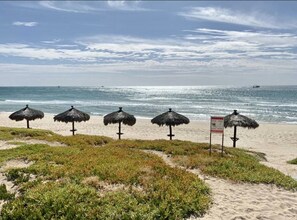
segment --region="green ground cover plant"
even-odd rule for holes
[[[19,188],[21,195],[17,198],[9,200],[3,207],[1,219],[144,219],[182,219],[193,215],[200,216],[204,214],[211,203],[210,190],[197,176],[182,169],[169,167],[160,157],[141,151],[145,150],[152,150],[161,151],[170,156],[173,161],[182,166],[189,168],[198,168],[206,174],[239,182],[262,183],[273,184],[286,189],[297,190],[297,182],[291,178],[274,169],[266,167],[258,162],[260,157],[240,149],[226,148],[224,157],[220,156],[219,147],[213,146],[214,152],[210,157],[208,150],[208,144],[174,140],[176,141],[156,140],[152,141],[136,140],[114,140],[107,137],[82,135],[68,136],[61,136],[49,131],[29,129],[0,128],[0,140],[10,141],[15,140],[24,142],[28,139],[36,139],[62,143],[66,146],[52,147],[46,144],[21,144],[16,148],[0,151],[0,165],[11,159],[17,159],[33,161],[33,165],[26,168],[7,170],[6,174]],[[111,190],[107,190],[109,186],[122,186]],[[36,177],[33,181],[27,178],[32,175]]]
[[[294,159],[287,162],[290,164],[297,164],[297,158]]]
[[[266,166],[260,163],[260,161],[265,159],[262,153],[252,152],[236,148],[225,148],[224,156],[222,157],[218,146],[213,146],[213,152],[211,156],[209,154],[209,144],[205,143],[193,143],[193,142],[174,140],[176,141],[156,140],[151,141],[139,140],[123,140],[119,142],[112,142],[108,145],[116,145],[120,147],[142,149],[148,149],[160,151],[172,156],[173,161],[182,166],[189,168],[198,168],[205,174],[231,180],[237,182],[259,183],[274,184],[280,187],[290,190],[297,190],[297,181],[275,169]]]
[[[17,169],[11,169],[6,173],[6,177],[8,181],[11,181],[15,183],[16,184],[18,184],[24,182],[28,182],[30,178],[28,173],[26,173],[26,170],[21,168]]]
[[[203,215],[210,203],[209,188],[196,176],[181,169],[168,167],[159,157],[134,149],[109,146],[108,141],[113,142],[110,138],[81,135],[66,137],[60,136],[49,132],[20,130],[2,129],[0,136],[6,138],[12,135],[10,139],[23,137],[28,138],[41,139],[49,141],[60,141],[67,145],[62,147],[52,147],[45,144],[25,144],[13,149],[0,150],[0,163],[13,159],[34,161],[34,164],[27,168],[7,170],[6,175],[20,187],[21,196],[8,202],[3,206],[2,219],[119,219],[142,219],[144,215],[148,219],[181,219],[193,215]],[[100,181],[107,185],[122,184],[126,187],[109,192],[85,183],[85,179],[94,176]],[[32,181],[27,181],[28,174],[34,174],[37,178]],[[133,189],[138,187],[140,190]]]
[[[14,194],[8,192],[6,188],[6,185],[5,184],[1,184],[0,187],[0,200],[10,200],[14,198]]]

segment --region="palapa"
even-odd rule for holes
[[[186,117],[173,111],[171,110],[173,109],[169,108],[169,111],[157,116],[150,121],[154,124],[159,124],[157,125],[162,126],[164,125],[169,126],[169,134],[166,136],[169,136],[170,140],[172,140],[172,137],[176,135],[172,134],[172,126],[177,126],[181,124],[187,124],[191,121]]]
[[[30,120],[41,119],[44,117],[44,113],[42,111],[30,108],[29,108],[27,104],[26,107],[13,113],[9,116],[9,118],[16,121],[20,121],[25,119],[27,122],[27,128],[31,128],[29,126],[29,122]]]
[[[237,126],[246,128],[250,129],[254,129],[258,127],[259,125],[256,121],[238,113],[237,110],[233,110],[235,111],[231,114],[224,117],[224,126],[225,128],[230,127],[234,127],[234,134],[231,138],[233,142],[233,147],[236,147],[236,141],[237,141],[240,139],[236,137],[237,133]]]
[[[106,125],[110,124],[114,124],[118,123],[119,125],[119,132],[117,133],[119,138],[120,140],[122,135],[124,134],[121,132],[121,123],[125,124],[126,125],[133,126],[136,122],[136,118],[132,115],[127,113],[122,110],[122,107],[119,107],[119,110],[106,115],[103,120],[105,126]]]
[[[91,118],[90,117],[87,113],[85,113],[76,109],[72,106],[70,106],[72,107],[68,110],[55,116],[54,119],[54,121],[58,121],[68,123],[68,122],[72,122],[72,130],[70,130],[74,136],[76,130],[74,127],[74,122],[78,122],[87,121]]]

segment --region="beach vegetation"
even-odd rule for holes
[[[8,181],[11,181],[15,183],[16,184],[22,183],[24,182],[28,182],[30,178],[30,174],[25,172],[25,169],[21,168],[18,168],[14,169],[9,169],[6,174],[5,174]]]
[[[260,183],[273,184],[283,188],[293,190],[297,190],[297,182],[291,178],[274,169],[260,164],[259,156],[263,158],[263,155],[232,148],[225,148],[224,154],[221,158],[219,146],[213,146],[213,154],[209,155],[208,144],[176,140],[172,141],[162,140],[114,140],[108,137],[84,135],[62,136],[49,131],[29,129],[0,128],[0,139],[8,141],[17,140],[24,142],[28,139],[35,139],[64,144],[65,145],[52,147],[47,144],[24,144],[12,149],[0,150],[0,165],[12,159],[16,159],[34,162],[29,167],[12,169],[5,171],[6,176],[18,186],[20,196],[12,199],[4,205],[1,214],[3,219],[182,219],[191,216],[202,216],[206,211],[211,203],[210,190],[206,184],[195,175],[181,168],[168,166],[160,157],[143,150],[151,150],[163,152],[175,163],[186,168],[198,168],[205,174],[238,182]],[[28,177],[34,176],[33,181]]]
[[[231,180],[235,182],[261,183],[272,184],[290,190],[297,190],[297,181],[290,177],[273,168],[268,167],[260,163],[260,161],[265,161],[266,159],[263,153],[249,151],[237,148],[225,147],[223,157],[221,155],[221,151],[220,147],[216,145],[212,146],[213,151],[211,157],[209,154],[209,143],[195,143],[187,141],[181,141],[177,140],[173,141],[159,140],[145,141],[147,140],[123,140],[116,142],[112,142],[108,145],[118,146],[119,147],[133,148],[162,151],[171,157],[174,162],[184,167],[192,169],[197,168],[201,170],[204,174]]]
[[[287,162],[290,164],[297,164],[297,158],[294,159]]]
[[[157,156],[146,153],[136,149],[123,148],[107,145],[113,142],[110,138],[82,135],[65,137],[45,132],[34,133],[33,129],[28,133],[22,134],[20,129],[13,133],[14,138],[24,137],[29,138],[31,134],[34,139],[43,139],[49,141],[62,142],[68,146],[52,147],[46,144],[26,144],[13,149],[0,150],[0,163],[13,159],[25,160],[34,162],[30,167],[18,169],[11,169],[6,172],[7,178],[19,187],[20,196],[10,201],[3,206],[2,219],[88,219],[143,219],[144,215],[146,219],[181,219],[194,215],[201,216],[207,209],[211,201],[209,188],[195,175],[178,168],[171,168]],[[28,174],[36,176],[35,180],[29,181]],[[13,129],[8,129],[4,132],[12,133]],[[119,185],[124,187],[112,187]],[[96,177],[91,180],[90,177]]]
[[[5,184],[1,184],[0,187],[0,200],[10,200],[14,198],[14,194],[7,191],[6,186]]]

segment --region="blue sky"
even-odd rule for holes
[[[111,86],[208,85],[288,85],[297,84],[297,2],[290,1],[191,1],[32,1],[0,1],[0,70],[2,78],[0,86],[54,86],[58,85],[73,86]]]

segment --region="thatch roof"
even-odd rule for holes
[[[133,125],[136,123],[136,118],[132,115],[127,113],[122,110],[122,107],[119,107],[119,110],[115,112],[113,112],[105,116],[104,117],[104,123],[105,125],[118,123],[122,122],[123,124],[132,126]]]
[[[28,105],[26,105],[26,107],[13,113],[9,116],[9,118],[16,121],[20,121],[24,119],[29,120],[42,119],[44,117],[44,113],[42,111],[33,109],[28,107]]]
[[[258,127],[259,125],[256,121],[238,113],[237,110],[234,110],[234,112],[232,114],[225,116],[224,121],[224,126],[225,128],[230,127],[237,126],[247,128],[252,128],[254,129]]]
[[[86,113],[83,112],[76,109],[72,106],[70,106],[72,107],[68,110],[55,116],[54,119],[54,121],[59,121],[68,123],[69,122],[77,122],[86,121],[90,119],[90,116]]]
[[[150,121],[154,124],[158,124],[160,126],[166,125],[169,126],[169,125],[174,126],[182,124],[187,124],[191,121],[188,118],[171,110],[171,108],[169,108],[169,111],[157,116]]]

